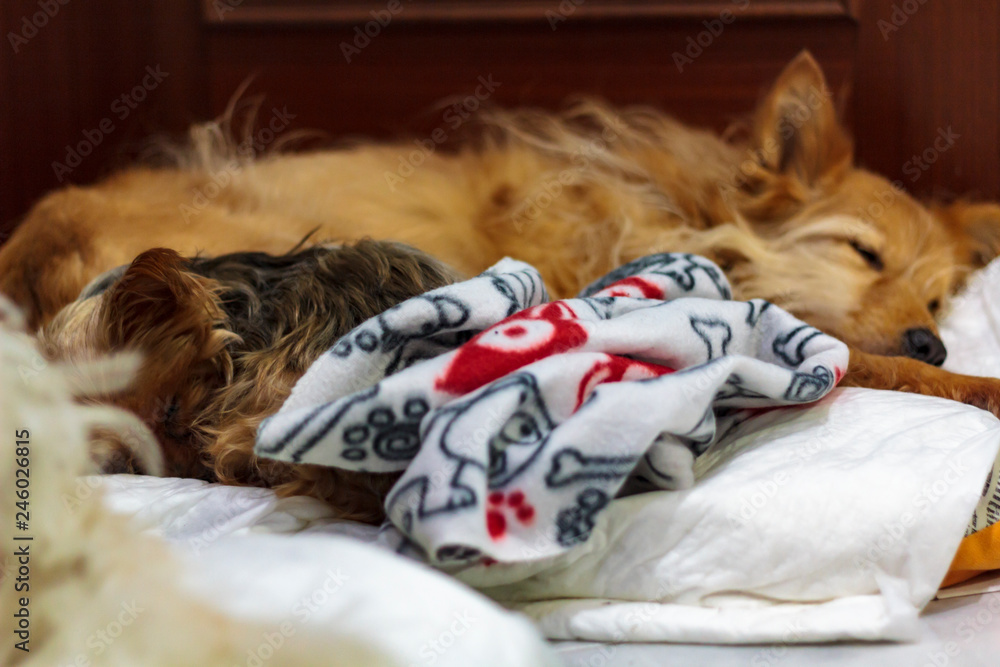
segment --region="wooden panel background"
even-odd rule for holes
[[[205,92],[207,84],[199,6],[187,0],[71,0],[64,5],[46,0],[59,8],[26,44],[19,43],[16,53],[9,35],[25,32],[24,21],[42,12],[38,0],[1,0],[0,5],[0,173],[0,240],[39,195],[60,185],[51,163],[66,160],[67,147],[87,140],[84,132],[93,132],[106,118],[114,125],[115,131],[103,136],[90,155],[64,179],[64,183],[88,183],[131,159],[152,132],[177,130],[211,113]],[[122,121],[112,108],[116,100],[142,82],[148,65],[170,74]]]
[[[965,0],[934,1],[865,0],[862,4],[854,99],[857,122],[854,127],[861,159],[874,170],[902,181],[907,188],[922,195],[950,198],[964,193],[987,199],[1000,199],[1000,3]],[[939,131],[950,127],[960,135],[952,148],[938,156],[925,172],[912,159],[931,149]],[[919,6],[914,14],[892,10]],[[921,171],[915,181],[914,168]]]
[[[221,109],[250,71],[256,74],[250,90],[266,92],[273,101],[297,114],[296,126],[379,136],[422,130],[426,123],[433,123],[435,104],[451,95],[470,95],[481,77],[491,77],[500,84],[489,102],[502,105],[538,105],[557,108],[567,97],[582,93],[603,97],[618,103],[649,104],[666,109],[689,122],[721,128],[750,109],[764,87],[805,44],[819,56],[837,85],[847,79],[852,61],[853,28],[849,21],[806,20],[760,22],[750,30],[726,32],[680,73],[671,57],[675,49],[682,49],[698,22],[584,22],[565,25],[553,32],[545,22],[518,25],[514,44],[509,29],[504,25],[404,24],[375,40],[348,64],[341,52],[340,43],[351,38],[353,27],[303,28],[257,28],[212,31],[208,37],[211,107]],[[758,52],[754,58],[738,58],[745,52]]]
[[[995,2],[897,0],[759,0],[749,3],[715,0],[586,0],[570,12],[553,27],[545,12],[560,12],[560,1],[414,0],[348,63],[341,48],[371,16],[367,13],[388,3],[341,0],[71,0],[54,15],[16,53],[8,37],[39,11],[39,0],[3,0],[0,11],[0,175],[0,239],[42,193],[60,185],[52,166],[108,116],[116,126],[65,180],[85,184],[136,157],[149,134],[179,135],[192,122],[219,114],[242,83],[253,77],[247,94],[266,94],[268,104],[294,113],[293,129],[321,129],[329,136],[389,136],[420,131],[439,124],[443,97],[469,95],[482,75],[500,82],[491,103],[554,107],[573,94],[599,95],[617,103],[654,104],[689,122],[719,129],[746,114],[784,64],[802,48],[810,48],[826,69],[835,90],[849,96],[844,110],[857,139],[860,160],[924,195],[952,196],[964,192],[1000,199],[1000,9]],[[737,17],[681,73],[672,59],[725,8]],[[121,121],[110,105],[142,80],[146,66],[158,66],[170,75]],[[912,156],[932,146],[938,130],[951,126],[962,137],[912,182]],[[895,5],[917,8],[894,32],[884,30]]]
[[[787,17],[792,16],[840,16],[856,14],[860,0],[718,0],[576,0],[564,5],[546,0],[435,0],[431,2],[416,2],[401,0],[394,7],[389,0],[202,0],[204,18],[210,22],[265,23],[356,23],[371,20],[371,11],[393,10],[394,20],[405,22],[418,21],[461,21],[466,22],[536,20],[561,12],[577,20],[621,18],[714,18],[726,10],[745,16]]]

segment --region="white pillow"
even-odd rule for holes
[[[918,612],[934,595],[949,566],[1000,444],[1000,423],[993,415],[959,403],[930,397],[861,389],[840,389],[810,408],[790,408],[769,412],[744,425],[739,436],[707,452],[698,462],[698,480],[693,488],[678,492],[658,492],[617,500],[600,519],[590,540],[554,562],[524,566],[495,566],[467,571],[460,577],[534,617],[548,637],[614,641],[660,641],[732,643],[789,641],[828,641],[840,639],[907,639],[916,636]]]
[[[328,504],[306,497],[278,499],[271,490],[210,484],[197,480],[124,475],[82,478],[79,489],[104,488],[104,502],[114,510],[130,516],[132,526],[170,540],[184,564],[181,586],[233,617],[260,622],[275,629],[257,647],[248,647],[247,664],[268,664],[266,656],[279,653],[275,645],[296,636],[349,637],[362,646],[372,646],[401,665],[553,665],[554,658],[531,623],[437,571],[367,543],[377,538],[378,528],[334,519]]]

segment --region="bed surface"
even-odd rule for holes
[[[585,642],[555,642],[553,648],[566,667],[597,667],[603,665],[627,665],[631,667],[660,667],[664,665],[700,665],[752,667],[814,667],[826,665],[870,665],[931,667],[972,667],[997,665],[1000,654],[1000,593],[931,601],[920,617],[920,639],[914,643],[842,643],[815,645],[794,645],[782,644],[739,646],[725,646],[666,644],[597,644]]]
[[[918,617],[917,612],[934,594],[970,516],[996,452],[1000,424],[986,413],[941,399],[854,389],[839,390],[813,407],[763,415],[742,444],[707,464],[694,489],[654,502],[635,496],[609,513],[611,526],[598,526],[582,554],[545,571],[543,578],[497,567],[480,580],[461,574],[505,604],[532,616],[549,638],[599,640],[551,642],[556,658],[567,665],[751,664],[755,666],[844,664],[993,665],[1000,650],[1000,592],[931,601]],[[334,520],[322,503],[306,498],[278,499],[268,490],[207,485],[199,481],[126,476],[88,478],[88,484],[105,488],[108,506],[129,516],[135,528],[161,536],[189,557],[208,559],[239,552],[245,537],[276,553],[345,540],[377,553],[373,559],[396,559],[381,548],[376,528]],[[953,351],[952,370],[989,372],[1000,360],[993,293],[998,264],[983,272],[956,304],[942,334]],[[787,464],[792,479],[748,521],[725,528],[723,519],[754,493],[762,471],[775,476]],[[895,529],[894,518],[917,506],[918,521],[879,550],[874,562],[877,587],[859,573],[856,557]],[[955,456],[976,468],[928,504],[918,502],[917,490],[938,479]],[[681,594],[657,603],[642,602],[641,592],[659,580],[671,581]],[[266,606],[246,595],[228,611],[268,618]],[[627,536],[630,521],[639,526],[632,532],[658,535],[659,551]],[[393,596],[390,586],[366,603],[373,614]],[[508,615],[470,591],[499,623]],[[892,638],[903,642],[835,642],[849,638]],[[607,576],[610,562],[630,574]],[[706,555],[700,571],[685,565]],[[794,557],[800,542],[811,557]],[[489,653],[489,632],[477,648]],[[711,616],[736,620],[731,629]],[[473,604],[453,590],[457,605]],[[641,631],[629,631],[637,613]],[[523,644],[530,654],[532,641],[526,634]],[[717,526],[706,538],[703,525]],[[516,621],[511,632],[524,633]],[[718,547],[728,539],[736,547]]]

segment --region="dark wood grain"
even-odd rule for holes
[[[575,20],[595,20],[619,18],[714,18],[727,11],[747,17],[831,17],[856,16],[858,0],[626,0],[509,0],[502,2],[485,2],[481,0],[439,0],[421,3],[399,0],[399,11],[394,13],[393,22],[499,21],[536,21],[561,12]],[[274,24],[283,23],[318,24],[366,22],[372,18],[371,12],[383,12],[391,0],[203,0],[203,18],[209,22],[223,24]]]
[[[897,180],[919,195],[949,198],[966,192],[981,198],[1000,199],[1000,4],[961,0],[912,2],[919,7],[913,15],[896,13],[898,27],[893,21],[893,7],[902,8],[900,0],[864,0],[860,17],[855,92],[857,123],[854,129],[861,159],[873,169]],[[936,138],[949,128],[960,135],[951,149],[939,153],[925,172],[913,159],[933,150]]]
[[[198,0],[75,0],[59,6],[59,10],[15,53],[8,34],[22,32],[25,21],[40,11],[38,0],[4,0],[0,5],[0,94],[4,100],[0,110],[0,238],[6,234],[31,203],[46,191],[69,183],[87,183],[132,159],[142,148],[149,136],[162,132],[176,132],[209,113],[205,92],[207,80],[200,40]],[[124,118],[111,107],[144,80],[148,66],[169,74],[132,109]],[[83,142],[97,145],[60,181],[52,163],[66,161],[67,148]],[[96,139],[105,119],[115,127],[110,133],[100,132],[100,143],[88,141],[87,134]]]
[[[553,33],[545,23],[521,25],[513,34],[502,25],[413,24],[395,26],[346,62],[341,45],[352,38],[351,28],[260,27],[234,31],[213,31],[209,36],[212,109],[224,109],[230,95],[251,73],[255,75],[251,90],[267,93],[272,102],[295,112],[297,127],[322,128],[333,135],[358,134],[380,137],[422,131],[441,118],[434,110],[443,99],[472,94],[480,77],[492,77],[501,84],[488,102],[505,106],[527,105],[557,108],[573,95],[598,96],[619,104],[648,104],[668,111],[693,124],[721,129],[748,112],[783,66],[804,47],[810,48],[824,64],[838,89],[848,80],[853,60],[853,22],[806,19],[758,21],[730,26],[680,72],[672,54],[685,51],[688,39],[705,29],[698,21],[568,23]]]
[[[855,135],[860,160],[923,196],[968,193],[1000,200],[1000,5],[969,0],[928,0],[896,30],[885,35],[884,24],[903,0],[756,0],[745,8],[726,0],[587,0],[554,24],[545,12],[560,11],[562,0],[467,0],[413,1],[362,48],[345,56],[343,44],[351,44],[373,9],[387,6],[388,0],[222,0],[234,9],[213,17],[213,0],[70,0],[16,53],[6,37],[0,52],[0,239],[43,192],[67,183],[87,183],[136,158],[150,134],[178,135],[191,123],[223,112],[233,93],[252,77],[247,96],[266,95],[263,115],[276,107],[295,115],[291,129],[318,129],[331,138],[366,136],[380,138],[425,132],[441,123],[442,101],[470,95],[483,75],[501,83],[488,103],[556,108],[573,95],[599,96],[619,104],[651,104],[695,125],[721,129],[747,114],[782,66],[802,48],[812,49],[827,71]],[[69,174],[59,181],[52,165],[110,116],[116,128]],[[158,65],[170,75],[122,120],[113,115],[111,104],[142,80],[146,67]],[[0,36],[19,31],[24,19],[39,11],[38,0],[5,0],[0,5]],[[949,126],[961,136],[913,181],[913,161]],[[734,7],[734,22],[713,36],[693,62],[675,62],[723,11]]]

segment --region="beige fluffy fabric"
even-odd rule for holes
[[[130,531],[124,518],[111,514],[80,475],[91,470],[86,440],[93,428],[124,432],[138,444],[155,470],[157,453],[144,426],[124,412],[80,405],[73,396],[121,385],[129,377],[135,361],[124,357],[72,371],[47,363],[23,330],[20,315],[0,295],[0,571],[0,617],[4,618],[0,662],[4,666],[24,665],[205,666],[254,664],[252,650],[271,629],[238,622],[181,592],[177,582],[178,567],[162,541]],[[324,637],[300,633],[275,652],[272,665],[383,665],[389,662],[366,647],[332,633]],[[18,529],[17,521],[26,519],[27,529]],[[27,517],[16,514],[27,508]]]

